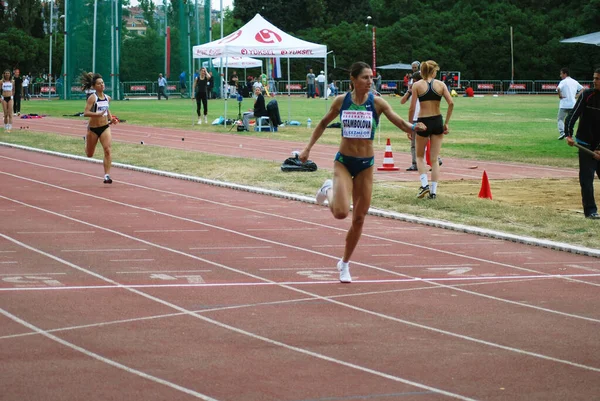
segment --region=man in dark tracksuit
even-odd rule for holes
[[[592,156],[580,149],[579,152],[579,178],[581,189],[582,201],[585,217],[591,219],[600,219],[595,201],[593,183],[595,173],[600,179],[600,69],[596,69],[593,75],[593,88],[583,91],[580,95],[575,106],[566,118],[565,125],[565,133],[567,137],[567,142],[569,146],[574,146],[575,142],[595,152],[597,156]],[[575,123],[579,118],[580,120],[575,138],[572,137]]]

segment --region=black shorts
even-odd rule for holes
[[[421,122],[427,126],[427,128],[425,131],[417,132],[417,135],[424,137],[428,137],[431,135],[440,135],[444,133],[444,128],[443,119],[441,115],[419,118],[418,118],[417,122]]]
[[[89,130],[94,133],[95,133],[99,138],[102,134],[109,126],[107,123],[106,125],[98,127],[88,127]]]
[[[353,178],[357,176],[360,172],[374,166],[374,157],[360,158],[348,156],[341,154],[339,151],[336,155],[334,160],[341,163],[348,171]]]
[[[14,98],[11,96],[4,96],[2,97],[4,101],[9,102]]]

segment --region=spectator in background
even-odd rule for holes
[[[306,77],[307,91],[307,98],[314,98],[315,96],[315,76],[311,67]]]
[[[332,80],[329,85],[329,89],[331,92],[330,96],[337,96],[339,91],[338,86],[337,88],[335,80]]]
[[[168,97],[165,91],[166,90],[167,80],[164,78],[162,73],[159,73],[158,82],[158,100],[161,100],[161,95],[165,97],[166,100],[168,100]]]
[[[319,75],[316,78],[316,79],[318,83],[319,97],[322,98],[326,98],[325,87],[326,78],[324,74],[324,71],[321,70]]]
[[[568,68],[561,68],[560,73],[561,81],[556,90],[560,99],[557,119],[557,123],[559,134],[558,140],[562,140],[567,136],[565,133],[565,119],[574,106],[576,101],[576,98],[583,88],[577,81],[570,77]]]
[[[463,97],[474,97],[474,91],[470,84],[471,83],[467,83],[467,85]]]
[[[378,93],[381,92],[382,77],[379,71],[377,71],[377,74],[374,80],[375,88],[375,89]]]
[[[193,86],[194,96],[196,103],[196,110],[198,118],[198,125],[202,124],[201,105],[203,108],[204,123],[208,123],[207,119],[208,107],[208,99],[209,83],[211,78],[211,74],[207,70],[206,68],[202,68],[199,76],[195,80]]]
[[[578,99],[574,107],[566,119],[565,126],[565,131],[568,146],[574,146],[576,142],[590,150],[593,150],[595,154],[593,157],[580,148],[579,153],[579,176],[584,214],[586,218],[598,220],[600,218],[594,196],[594,190],[593,183],[595,174],[600,178],[600,67],[594,71],[593,78],[593,88],[585,90]],[[579,118],[579,123],[575,140],[572,136],[575,124]]]
[[[15,87],[15,92],[13,101],[14,101],[13,107],[14,115],[20,116],[21,112],[21,101],[23,90],[23,79],[20,75],[20,70],[16,69],[14,72],[14,78],[13,76]]]
[[[230,86],[229,91],[230,95],[235,95],[237,94],[237,90],[239,78],[236,71],[234,69],[233,71],[228,82]]]
[[[186,72],[184,71],[183,70],[179,77],[180,91],[181,97],[183,98],[185,97],[185,93],[187,88],[186,83]]]
[[[416,159],[416,135],[412,134],[407,134],[411,143],[411,156],[412,162],[410,167],[405,170],[408,171],[418,171]],[[420,106],[417,99],[412,122],[416,123],[418,119]],[[401,104],[405,104],[412,96],[412,91],[408,90],[401,99]],[[413,84],[421,80],[420,72],[416,72],[412,74]]]
[[[403,79],[403,93],[405,93],[410,88],[408,88],[411,75],[410,73],[406,73]]]
[[[30,100],[31,97],[29,91],[30,75],[25,75],[23,79],[23,100],[25,101]]]
[[[207,89],[208,96],[207,94],[208,99],[215,99],[216,97],[216,95],[214,91],[215,87],[214,78],[214,72],[209,74],[209,79]],[[208,68],[206,71],[208,72]]]
[[[249,131],[249,124],[250,118],[257,118],[263,116],[267,116],[268,114],[265,104],[265,100],[262,91],[262,86],[256,86],[254,89],[254,93],[255,99],[253,111],[245,112],[243,115],[243,124],[245,131]]]

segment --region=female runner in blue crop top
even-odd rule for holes
[[[390,105],[382,97],[374,97],[370,91],[373,81],[373,73],[371,67],[363,62],[356,62],[351,66],[350,75],[352,92],[335,97],[330,109],[315,128],[308,144],[298,157],[304,162],[308,159],[310,151],[328,126],[339,114],[342,126],[342,137],[339,149],[334,162],[334,180],[327,179],[317,194],[317,203],[322,204],[327,200],[333,216],[338,219],[346,219],[350,210],[350,194],[352,194],[353,213],[351,226],[347,234],[344,253],[337,265],[342,283],[350,283],[349,260],[360,238],[365,218],[371,203],[373,181],[374,159],[373,138],[380,114],[384,114],[392,123],[405,132],[422,131],[427,128],[423,123],[409,124],[393,111]]]

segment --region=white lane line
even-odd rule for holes
[[[478,264],[437,264],[431,265],[424,264],[420,265],[399,265],[394,267],[399,268],[428,268],[432,267],[436,268],[439,267],[454,267],[458,268],[463,267],[474,267],[481,266]],[[546,274],[542,272],[536,272],[534,273],[544,274]]]
[[[49,273],[43,272],[45,273],[1,273],[0,276],[26,276],[53,275],[65,275],[68,273]]]
[[[343,247],[346,245],[342,244],[330,244],[328,245],[312,245],[313,248],[330,248]],[[368,247],[389,247],[393,245],[389,244],[384,244],[364,243],[366,244],[361,244],[361,248]]]
[[[176,384],[122,364],[110,359],[104,357],[98,354],[76,345],[50,333],[0,308],[0,313],[6,317],[37,333],[66,347],[109,365],[125,371],[126,372],[138,376],[156,383],[161,384],[184,393],[206,401],[218,401],[218,400],[203,394]]]
[[[176,232],[206,232],[210,230],[204,229],[191,229],[185,230],[181,229],[183,230],[136,230],[133,232],[138,233],[157,233]]]
[[[116,324],[127,323],[149,320],[182,316],[186,313],[179,312],[166,314],[154,315],[142,317],[94,323],[84,325],[70,326],[46,330],[52,332],[73,331],[81,329],[100,327]],[[226,306],[221,306],[210,308],[195,310],[192,312],[199,313],[205,313],[217,311],[229,310],[269,305],[276,305],[290,303],[311,302],[316,300],[312,297],[287,300],[274,301]],[[426,286],[389,290],[372,291],[328,296],[326,298],[336,299],[353,297],[380,295],[386,294],[430,290],[436,290],[440,287],[433,285]],[[22,333],[0,336],[0,340],[37,335],[37,332]],[[497,283],[489,283],[482,282],[478,283],[457,284],[456,286],[482,286]],[[514,280],[508,280],[500,283],[505,284],[511,284],[515,282]],[[537,281],[534,279],[520,280],[520,282],[533,281]]]
[[[570,263],[574,263],[571,261],[553,261],[551,262],[525,262],[524,265],[565,265]],[[590,261],[577,261],[578,264],[599,264],[600,266],[600,260],[594,260]]]
[[[246,259],[287,259],[287,256],[273,256],[255,257],[247,256],[243,258]]]
[[[144,261],[153,261],[156,259],[117,259],[115,260],[110,260],[110,262],[127,262]]]
[[[16,261],[2,261],[4,262],[0,262],[0,264],[17,264],[20,262]]]
[[[61,252],[122,252],[141,251],[145,251],[148,249],[144,248],[116,248],[112,249],[83,249],[79,250],[77,249],[65,250],[61,250]]]
[[[216,326],[266,343],[309,356],[397,382],[402,383],[465,401],[476,401],[474,399],[389,374],[321,354],[265,337],[221,322],[207,317],[141,291],[123,286],[117,282],[108,278],[26,244],[0,233],[2,237],[16,244],[85,273],[153,301]],[[77,346],[38,328],[0,308],[0,313],[45,336],[66,346],[111,365],[190,394],[202,397],[207,400],[213,400],[204,395],[128,367]],[[353,309],[366,311],[361,308],[353,307],[347,304],[287,286],[283,287],[306,295]],[[138,241],[180,254],[185,254],[176,250],[136,238],[113,230],[102,228],[86,222],[81,223],[93,226]],[[232,271],[243,272],[225,265],[207,261],[216,266]],[[261,280],[268,280],[249,274],[245,274]],[[60,216],[57,212],[46,211],[52,214]],[[199,259],[193,255],[188,256]],[[411,324],[424,327],[416,324],[411,322]]]
[[[317,230],[317,228],[304,228],[300,229],[296,228],[249,228],[245,230],[248,231],[312,231]]]
[[[116,272],[116,274],[156,274],[177,273],[183,273],[210,272],[213,270],[174,270],[172,271],[137,271],[131,272],[133,271]]]
[[[212,247],[191,247],[187,249],[192,250],[227,250],[246,249],[270,249],[273,247],[271,246],[233,246],[229,247],[219,246],[216,246]]]
[[[309,267],[303,266],[305,267],[289,268],[262,268],[258,270],[261,271],[295,271],[314,270],[325,270],[336,271],[330,266],[313,267]]]
[[[600,269],[593,268],[588,266],[582,266],[575,264],[569,264],[565,266],[569,267],[579,269],[592,272],[600,272]]]
[[[13,250],[11,251],[0,251],[0,253],[15,253],[17,252]]]
[[[375,257],[408,257],[415,256],[412,254],[373,254],[370,256]]]
[[[49,234],[53,235],[58,234],[92,234],[96,232],[94,231],[47,231],[43,232],[43,231],[38,232],[32,231],[30,232],[16,232],[19,234]]]
[[[338,285],[337,278],[335,282],[331,281],[273,281],[262,277],[256,276],[263,281],[258,282],[190,283],[183,284],[179,283],[175,284],[138,284],[98,285],[65,286],[59,287],[20,287],[0,288],[0,292],[26,292],[78,290],[86,289],[89,290],[97,290],[153,288],[178,288],[201,287],[243,287],[266,286],[275,286],[328,285]],[[509,280],[520,281],[530,279],[554,279],[558,278],[563,279],[569,277],[583,277],[587,278],[600,277],[600,274],[581,274],[577,275],[557,275],[535,276],[472,276],[429,278],[385,279],[362,280],[353,278],[352,282],[356,284],[384,284],[395,283],[430,282],[434,283],[438,282],[471,281],[500,281]],[[313,268],[311,269],[290,269],[288,270],[313,271],[326,271],[333,272],[332,268]],[[284,269],[260,269],[260,271],[279,270],[286,270]],[[600,323],[600,319],[593,319],[589,318],[588,320]],[[175,276],[170,279],[188,277],[186,276]],[[153,274],[160,274],[166,272],[157,272]]]

